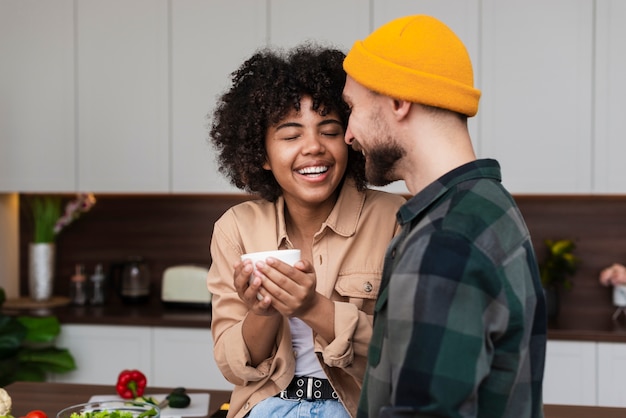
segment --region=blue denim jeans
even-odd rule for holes
[[[285,400],[278,397],[270,397],[257,404],[253,408],[247,415],[248,418],[266,418],[270,417],[291,418],[351,418],[341,402],[336,400],[299,401],[295,400]]]

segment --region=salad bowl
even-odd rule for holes
[[[57,413],[56,418],[160,418],[160,409],[155,405],[147,403],[136,402],[129,400],[126,401],[114,400],[108,401],[98,401],[79,404],[67,407]]]

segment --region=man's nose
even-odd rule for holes
[[[353,142],[355,137],[354,136],[351,130],[349,124],[344,135],[344,140],[348,145],[352,145]]]

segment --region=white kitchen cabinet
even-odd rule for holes
[[[121,193],[237,193],[218,171],[208,139],[209,118],[217,96],[227,87],[229,74],[256,48],[266,45],[288,47],[309,39],[331,44],[346,50],[381,24],[402,15],[424,13],[441,18],[464,40],[473,61],[475,85],[483,91],[478,115],[470,120],[470,130],[479,157],[495,157],[502,163],[505,186],[514,193],[626,193],[626,166],[620,157],[626,153],[622,99],[626,93],[626,45],[621,41],[626,35],[626,3],[620,0],[532,0],[521,2],[494,0],[425,0],[413,3],[402,0],[371,0],[367,7],[359,0],[308,2],[304,0],[111,0],[107,1],[89,0],[1,0],[0,9],[0,192],[72,192],[76,190]],[[406,193],[404,182],[397,182],[384,189]]]
[[[0,6],[0,191],[47,192],[73,190],[75,186],[74,79],[74,12],[72,0],[59,0],[54,2],[30,0],[2,0]]]
[[[284,47],[291,47],[309,40],[335,47],[347,52],[357,39],[361,39],[370,33],[370,9],[362,0],[320,0],[313,2],[306,0],[269,0],[268,16],[270,24],[268,42],[271,46]]]
[[[78,188],[95,192],[165,192],[169,190],[169,86],[168,0],[82,0],[76,3],[77,11],[77,78]]]
[[[226,381],[217,367],[213,355],[213,343],[210,329],[161,327],[65,324],[55,345],[60,348],[68,348],[76,360],[77,370],[67,373],[50,375],[49,380],[57,382],[114,385],[120,372],[125,369],[139,369],[145,374],[150,386],[173,387],[183,386],[196,389],[232,390],[233,385]]]
[[[213,341],[210,329],[186,329],[163,327],[154,327],[153,332],[154,359],[152,372],[154,385],[158,386],[173,387],[184,385],[191,388],[199,388],[221,390],[233,390],[233,385],[225,379],[215,363],[213,352]]]
[[[594,186],[594,192],[605,193],[626,193],[626,164],[624,160],[626,153],[626,124],[624,100],[626,96],[626,43],[622,41],[626,38],[626,2],[619,0],[597,0],[596,5],[596,29],[595,48],[596,52],[595,87],[595,123]]]
[[[209,116],[213,111],[217,96],[225,91],[230,82],[230,74],[237,68],[258,48],[265,45],[267,32],[266,1],[252,0],[187,0],[186,2],[171,2],[171,90],[172,144],[171,149],[172,191],[179,193],[215,193],[239,191],[218,171],[213,149],[209,140]]]
[[[626,377],[626,344],[620,343],[608,343],[600,342],[598,346],[598,404],[604,406],[613,406],[626,407],[626,392],[624,389],[624,384]]]
[[[67,348],[74,357],[77,367],[75,371],[50,376],[50,380],[57,382],[96,384],[115,385],[120,372],[125,369],[139,369],[145,374],[149,382],[152,381],[152,347],[152,332],[149,327],[129,326],[92,325],[68,324],[62,325],[62,329],[55,346],[61,348]]]
[[[481,81],[483,96],[481,100],[481,155],[498,159],[503,166],[503,183],[512,193],[590,193],[592,189],[592,177],[593,75],[594,3],[587,0],[530,0],[522,2],[495,0],[483,0],[481,15],[482,29],[481,40]]]
[[[597,373],[596,360],[597,343],[593,342],[565,341],[551,341],[547,343],[545,368],[543,386],[543,402],[549,404],[588,405],[597,405]]]

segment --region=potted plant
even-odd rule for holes
[[[580,259],[572,253],[576,247],[574,242],[569,239],[553,240],[547,238],[544,242],[546,246],[546,253],[544,259],[539,263],[541,281],[546,295],[546,300],[548,315],[551,318],[558,316],[560,301],[559,293],[561,289],[570,290],[573,284],[570,278],[576,273]]]
[[[79,193],[75,199],[67,203],[64,214],[62,213],[61,196],[36,195],[30,198],[29,202],[32,216],[34,232],[32,241],[29,246],[29,289],[30,297],[37,301],[44,301],[52,297],[55,253],[56,248],[55,243],[56,236],[67,226],[85,212],[89,211],[96,201],[93,194]]]
[[[68,350],[55,347],[54,342],[61,330],[59,320],[53,316],[38,317],[32,316],[21,316],[13,317],[0,312],[0,388],[16,381],[45,381],[48,373],[65,373],[76,369],[75,360]],[[5,294],[4,289],[0,287],[0,310],[5,300]]]

